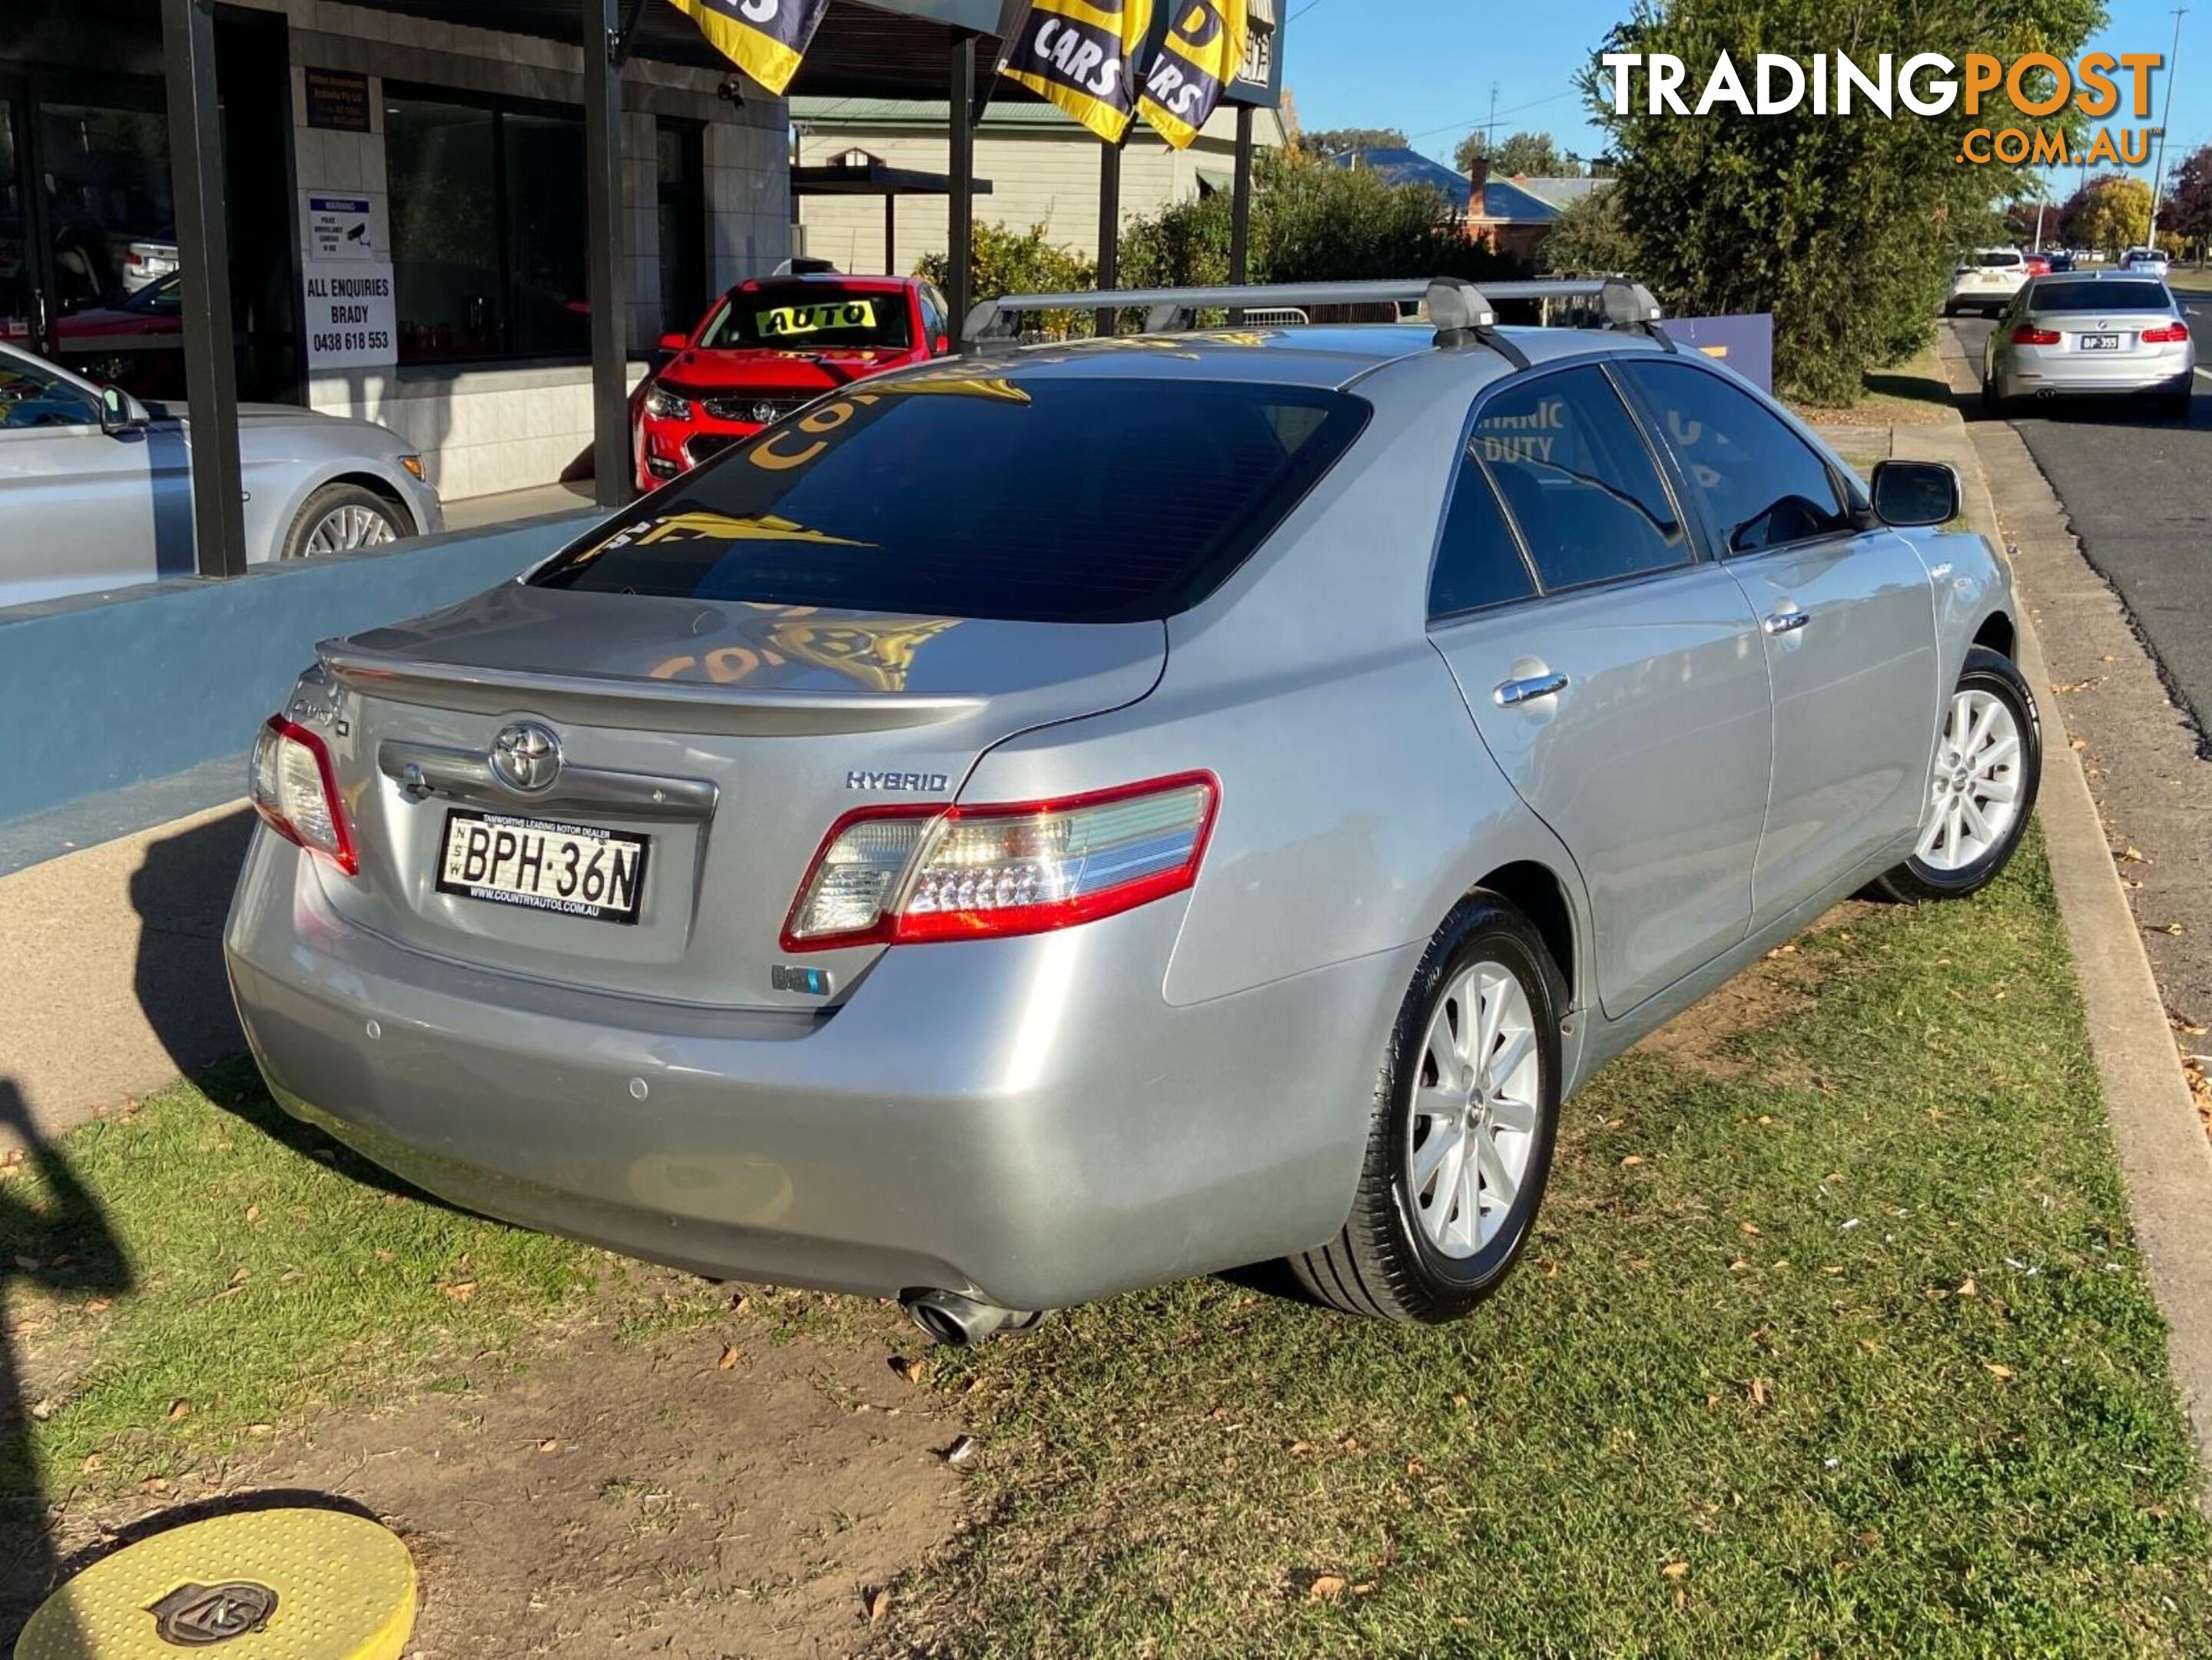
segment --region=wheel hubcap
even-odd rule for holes
[[[301,547],[304,554],[310,556],[350,550],[387,544],[395,539],[392,525],[383,516],[370,508],[354,503],[333,508],[319,520]]]
[[[1407,1183],[1420,1227],[1430,1242],[1449,1257],[1469,1257],[1498,1235],[1527,1177],[1535,1135],[1541,1064],[1532,1006],[1517,976],[1498,963],[1485,961],[1466,967],[1453,977],[1432,1012],[1413,1089],[1406,1158]]]
[[[1934,767],[1931,813],[1915,851],[1923,865],[1945,873],[1965,869],[2004,844],[2017,821],[2021,780],[2021,745],[2019,727],[2008,704],[1990,692],[1966,688],[1954,695],[1948,709]]]

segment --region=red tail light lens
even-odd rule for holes
[[[2145,329],[2140,338],[2145,344],[2172,344],[2185,341],[2190,337],[2186,322],[2177,320],[2169,325]]]
[[[2062,337],[2058,331],[2039,328],[2030,325],[2023,324],[2015,327],[2010,337],[2012,344],[2024,345],[2051,345],[2059,344]]]
[[[1197,772],[1059,800],[972,806],[865,808],[840,819],[825,839],[794,901],[781,939],[788,952],[1008,936],[1050,931],[1114,915],[1190,887],[1196,879],[1220,797],[1213,775]]]
[[[341,801],[328,749],[319,735],[279,714],[270,719],[258,737],[252,761],[251,791],[252,803],[260,816],[276,833],[331,862],[349,877],[358,873],[358,860]]]

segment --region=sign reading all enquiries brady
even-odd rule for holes
[[[396,316],[392,268],[387,261],[318,261],[306,265],[304,322],[310,371],[390,366],[396,362]]]

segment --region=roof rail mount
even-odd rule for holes
[[[1671,351],[1674,347],[1659,325],[1664,313],[1647,288],[1625,277],[1552,278],[1477,284],[1462,277],[1077,291],[1007,295],[978,303],[967,319],[963,338],[980,348],[1017,344],[1023,315],[1045,311],[1145,308],[1147,333],[1188,332],[1200,311],[1302,310],[1316,306],[1419,302],[1426,305],[1440,348],[1477,339],[1525,368],[1527,357],[1498,331],[1495,301],[1514,300],[1554,301],[1596,300],[1606,327],[1647,331]]]

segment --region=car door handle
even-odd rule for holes
[[[1569,676],[1563,672],[1554,672],[1525,678],[1508,679],[1494,688],[1493,699],[1501,708],[1519,707],[1536,700],[1554,696],[1569,686]]]
[[[1772,613],[1764,617],[1762,626],[1767,634],[1776,635],[1784,635],[1803,628],[1810,620],[1810,615],[1803,611],[1793,609]]]

